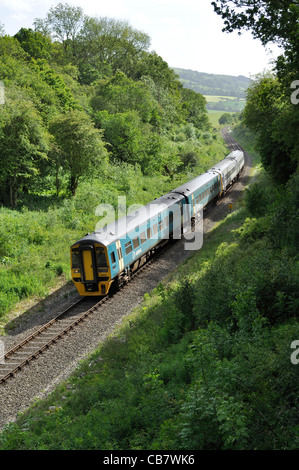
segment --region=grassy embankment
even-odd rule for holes
[[[39,402],[6,430],[0,437],[1,449],[287,449],[299,448],[298,405],[299,366],[291,362],[291,342],[299,338],[298,309],[298,255],[296,249],[298,226],[298,185],[292,180],[287,189],[275,188],[261,170],[254,184],[234,212],[226,217],[205,239],[202,250],[196,252],[169,277],[168,282],[158,286],[150,295],[146,295],[143,303],[103,345],[79,367],[72,377],[45,400]]]

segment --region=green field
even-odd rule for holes
[[[207,101],[207,108],[208,110],[228,112],[241,112],[244,108],[246,103],[246,99],[231,96],[209,95],[204,95]]]
[[[210,95],[204,95],[204,96],[208,102],[214,102],[227,101],[232,100],[232,101],[236,100],[241,101],[245,101],[244,99],[238,98],[232,96],[228,96]]]
[[[208,117],[211,124],[214,128],[220,127],[219,120],[219,119],[225,112],[226,111],[208,110]],[[235,113],[231,113],[229,114],[233,114]]]

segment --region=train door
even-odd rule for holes
[[[97,291],[98,287],[98,278],[95,259],[95,253],[93,245],[81,245],[80,248],[82,264],[82,280],[85,285],[86,292],[93,292]]]
[[[94,264],[93,262],[92,251],[89,247],[88,249],[83,249],[82,254],[83,268],[85,280],[87,282],[94,282],[95,280]]]

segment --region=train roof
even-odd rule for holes
[[[226,158],[237,158],[242,156],[243,155],[243,151],[239,150],[235,150],[231,152]]]
[[[209,171],[210,172],[214,170],[218,171],[222,171],[227,167],[229,167],[232,163],[234,161],[237,159],[239,159],[243,153],[243,152],[240,151],[239,150],[231,152],[227,157],[226,157],[221,161],[211,168]]]
[[[105,228],[97,230],[92,233],[88,234],[84,237],[76,242],[73,246],[79,243],[92,242],[99,243],[105,246],[107,246],[116,241],[122,238],[125,238],[126,234],[134,230],[138,226],[144,224],[147,220],[156,216],[162,211],[168,209],[175,204],[182,200],[184,196],[170,192],[156,199],[134,211],[107,225]]]

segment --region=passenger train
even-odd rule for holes
[[[194,225],[196,219],[201,209],[206,207],[210,203],[222,197],[237,179],[244,167],[244,155],[242,151],[237,150],[230,153],[226,158],[204,173],[144,206],[134,212],[128,214],[103,228],[87,235],[71,246],[71,269],[72,279],[78,291],[81,296],[105,296],[112,288],[116,288],[127,282],[140,266],[144,265],[156,250],[170,239],[180,238],[181,232],[184,224]]]

